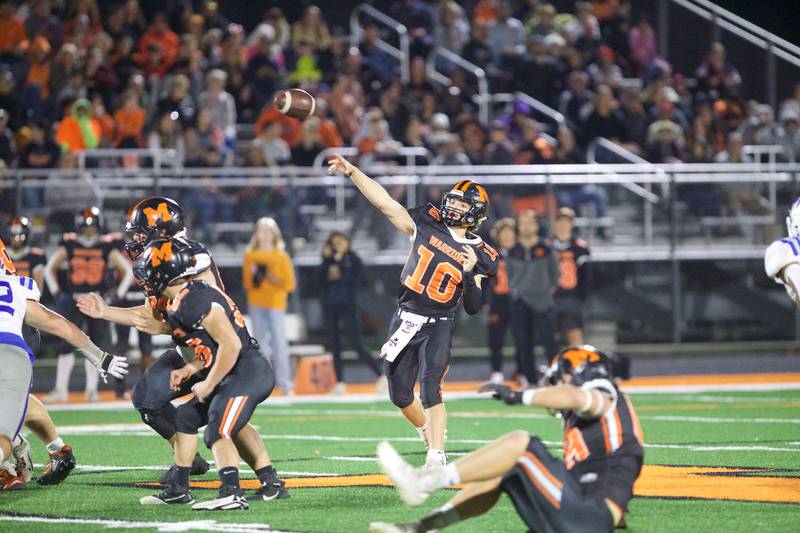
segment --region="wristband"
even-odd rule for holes
[[[538,389],[531,389],[525,390],[522,394],[522,403],[529,406],[533,405],[534,399]]]
[[[100,363],[105,353],[90,340],[88,344],[81,348],[77,348],[77,351],[84,357],[92,362],[96,366]]]

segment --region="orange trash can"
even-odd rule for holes
[[[337,383],[334,368],[332,355],[328,353],[317,355],[298,356],[295,374],[294,388],[295,394],[324,394],[330,392]]]

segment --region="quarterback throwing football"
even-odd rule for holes
[[[342,157],[336,154],[329,161],[329,173],[341,172],[349,178],[372,205],[381,211],[397,229],[411,237],[412,248],[401,275],[399,308],[390,323],[388,340],[381,349],[391,400],[417,430],[428,448],[426,465],[440,466],[446,463],[445,448],[446,413],[442,398],[442,386],[449,364],[455,313],[462,298],[466,312],[475,315],[482,306],[480,282],[482,278],[496,275],[499,254],[472,232],[485,220],[489,201],[486,189],[475,182],[464,179],[443,195],[440,207],[429,204],[408,210],[390,196],[384,188]],[[414,387],[419,374],[421,403],[414,395]]]

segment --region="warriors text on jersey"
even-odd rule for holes
[[[102,292],[109,288],[107,273],[109,261],[109,256],[115,248],[113,240],[103,237],[96,239],[90,243],[85,242],[74,234],[66,234],[60,244],[67,252],[68,272],[66,278],[65,292],[72,293]]]
[[[588,271],[587,266],[590,256],[588,244],[584,240],[577,238],[571,238],[566,241],[552,240],[552,246],[560,259],[560,271],[558,287],[555,297],[562,297],[570,296],[583,298],[586,296]]]
[[[40,293],[34,280],[29,277],[10,275],[0,275],[0,343],[18,346],[28,353],[33,362],[35,354],[23,339],[22,330],[27,309],[27,300],[39,301]]]
[[[35,247],[26,247],[18,252],[14,249],[8,248],[9,254],[14,263],[16,269],[17,275],[30,277],[35,272],[40,269],[44,268],[47,262],[46,255],[42,249]]]
[[[168,315],[169,323],[172,330],[172,337],[176,344],[193,349],[196,358],[202,361],[205,368],[209,368],[213,365],[219,346],[200,324],[215,305],[223,309],[234,328],[243,348],[239,356],[252,352],[258,354],[253,350],[247,350],[257,344],[247,330],[243,316],[232,299],[219,289],[201,281],[192,281],[174,298],[170,304]]]
[[[640,472],[643,460],[643,434],[633,407],[629,399],[608,379],[596,379],[583,384],[584,389],[594,389],[613,399],[613,404],[607,413],[598,419],[587,419],[579,417],[574,411],[562,412],[564,423],[564,461],[566,466],[578,479],[585,490],[602,498],[608,498],[624,510],[632,496],[633,485]]]
[[[474,268],[475,275],[494,276],[497,270],[498,254],[479,237],[468,233],[464,239],[458,237],[442,222],[439,209],[429,204],[408,210],[415,224],[415,233],[412,244],[412,248],[401,275],[400,306],[403,310],[429,317],[440,317],[453,315],[460,301],[463,291],[462,247],[466,245],[471,246],[477,255],[478,261]]]

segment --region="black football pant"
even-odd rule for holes
[[[555,339],[555,329],[554,318],[552,308],[545,311],[537,311],[520,299],[513,299],[511,311],[512,329],[516,343],[519,369],[532,385],[538,381],[538,369],[535,364],[534,351],[534,340],[536,335],[543,346],[547,364],[552,357],[558,353],[558,346]]]
[[[426,409],[442,403],[442,386],[449,366],[454,320],[448,319],[423,325],[419,332],[413,337],[392,363],[384,360],[384,372],[387,376],[391,401],[401,409],[414,402],[414,386],[418,378],[420,383],[420,397],[422,404]],[[402,321],[397,312],[389,324],[389,337],[399,328]]]
[[[328,348],[332,353],[337,382],[344,382],[344,371],[341,353],[341,334],[346,332],[349,337],[352,349],[356,352],[360,360],[364,363],[378,376],[382,374],[381,370],[375,359],[371,357],[364,344],[357,307],[325,306],[324,311],[325,326],[328,334]]]
[[[490,305],[488,320],[488,341],[490,352],[490,363],[492,372],[502,372],[503,364],[503,356],[502,352],[506,335],[511,325],[511,311],[510,298],[506,297],[494,302]]]
[[[202,371],[183,383],[179,391],[172,391],[170,387],[170,377],[171,371],[181,368],[187,364],[176,348],[172,348],[165,352],[147,368],[140,379],[135,385],[132,392],[132,403],[140,414],[144,422],[165,439],[169,440],[176,433],[176,407],[172,405],[171,401],[191,392],[192,386],[206,377],[207,372]]]
[[[251,347],[242,350],[234,367],[221,381],[210,396],[201,403],[195,398],[177,408],[176,428],[180,433],[195,434],[205,424],[204,441],[209,450],[217,440],[225,438],[233,439],[249,421],[257,405],[269,397],[275,385],[275,376],[270,364],[257,348]]]
[[[527,450],[518,460],[514,468],[503,477],[500,488],[509,495],[520,517],[530,529],[529,532],[556,533],[612,532],[614,528],[612,515],[606,504],[600,497],[589,494],[583,489],[578,479],[567,470],[563,462],[551,456],[542,442],[536,437],[531,437]]]

